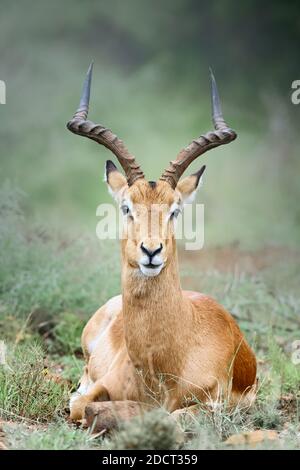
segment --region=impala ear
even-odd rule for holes
[[[124,191],[124,190],[128,188],[127,180],[123,174],[119,172],[115,165],[112,161],[108,160],[105,167],[105,181],[107,182],[109,191],[114,198],[120,203],[120,198]]]
[[[200,170],[199,170],[195,173],[191,175],[186,177],[177,184],[176,189],[180,192],[182,199],[183,203],[185,204],[193,202],[194,199],[196,195],[197,189],[201,186],[202,182],[202,177],[206,166],[202,166]]]

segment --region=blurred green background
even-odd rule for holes
[[[157,179],[170,160],[193,139],[212,128],[210,113],[209,66],[213,68],[219,87],[225,119],[239,133],[236,142],[207,153],[193,163],[187,174],[207,164],[203,187],[197,197],[205,206],[205,245],[200,253],[179,249],[180,273],[183,288],[201,291],[216,298],[237,320],[259,359],[259,394],[254,414],[245,409],[246,421],[240,413],[227,415],[222,407],[212,418],[219,437],[255,428],[279,430],[278,446],[287,446],[288,439],[299,439],[300,369],[291,360],[294,341],[299,340],[300,320],[300,184],[299,106],[291,104],[292,82],[299,78],[300,1],[214,0],[205,2],[198,0],[51,0],[0,0],[0,80],[6,81],[7,103],[0,106],[0,339],[7,342],[9,367],[0,369],[0,418],[6,420],[31,419],[27,432],[14,425],[7,441],[10,448],[81,448],[73,429],[57,422],[58,415],[65,417],[67,394],[76,388],[83,366],[80,336],[86,321],[97,308],[120,291],[119,241],[98,240],[96,209],[100,202],[111,202],[103,177],[105,160],[115,158],[105,148],[70,133],[65,127],[78,105],[82,84],[90,61],[95,60],[90,111],[90,119],[111,128],[137,157],[149,180]],[[195,436],[196,447],[208,441],[211,449],[220,446],[201,426]],[[43,438],[33,432],[32,419],[52,425],[41,429]]]
[[[300,167],[298,127],[300,106],[291,104],[291,82],[300,78],[299,66],[300,2],[275,0],[271,2],[224,0],[207,2],[192,0],[143,1],[139,0],[82,1],[76,0],[27,0],[23,2],[0,0],[0,79],[7,83],[7,105],[0,105],[0,179],[25,191],[26,215],[29,220],[41,220],[53,227],[95,233],[97,221],[95,213],[98,203],[110,201],[103,179],[104,161],[111,157],[108,151],[92,142],[73,135],[67,131],[65,125],[77,106],[83,80],[90,61],[95,61],[90,118],[111,128],[122,138],[141,163],[149,179],[156,179],[178,151],[195,137],[211,128],[208,67],[212,66],[218,82],[225,118],[238,133],[238,140],[231,145],[209,152],[193,164],[190,173],[205,162],[207,169],[203,188],[198,197],[199,202],[205,202],[205,221],[206,246],[237,241],[243,246],[252,247],[268,245],[298,245],[300,238],[299,173]]]

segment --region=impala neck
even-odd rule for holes
[[[176,246],[174,240],[174,252],[172,258],[158,276],[153,278],[147,278],[128,265],[123,255],[122,283],[123,309],[125,336],[128,352],[132,361],[143,368],[149,366],[149,357],[156,362],[155,368],[159,370],[175,366],[170,361],[173,356],[174,350],[178,351],[178,342],[182,335],[182,325],[184,321],[185,308],[186,302],[183,297],[179,277]],[[168,359],[168,366],[166,366],[166,355]]]

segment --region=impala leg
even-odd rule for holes
[[[91,383],[86,369],[79,388],[72,396],[70,402],[70,416],[71,420],[76,421],[82,420],[84,416],[85,408],[88,403],[95,401],[109,401],[110,397],[106,387],[102,384],[101,380],[96,381],[95,383]]]

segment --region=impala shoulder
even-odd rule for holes
[[[211,296],[197,292],[191,291],[183,291],[185,297],[189,299],[193,306],[198,319],[199,315],[202,320],[209,319],[210,322],[213,318],[216,321],[220,321],[227,324],[235,323],[235,321],[227,310],[213,298]]]
[[[98,309],[90,319],[87,324],[84,330],[88,330],[96,328],[106,324],[112,320],[120,311],[122,308],[122,295],[117,295],[110,299]]]
[[[105,313],[108,315],[113,315],[113,316],[118,313],[122,308],[122,295],[117,295],[108,300],[104,306],[105,309]]]
[[[102,336],[115,318],[120,312],[122,308],[122,295],[117,295],[108,300],[103,306],[98,309],[88,322],[85,327],[82,334],[82,346],[86,355],[89,356],[94,350]]]
[[[209,302],[216,304],[216,301],[211,297],[205,294],[198,292],[194,291],[184,290],[183,293],[183,295],[194,303],[207,303],[205,302],[211,303]]]

